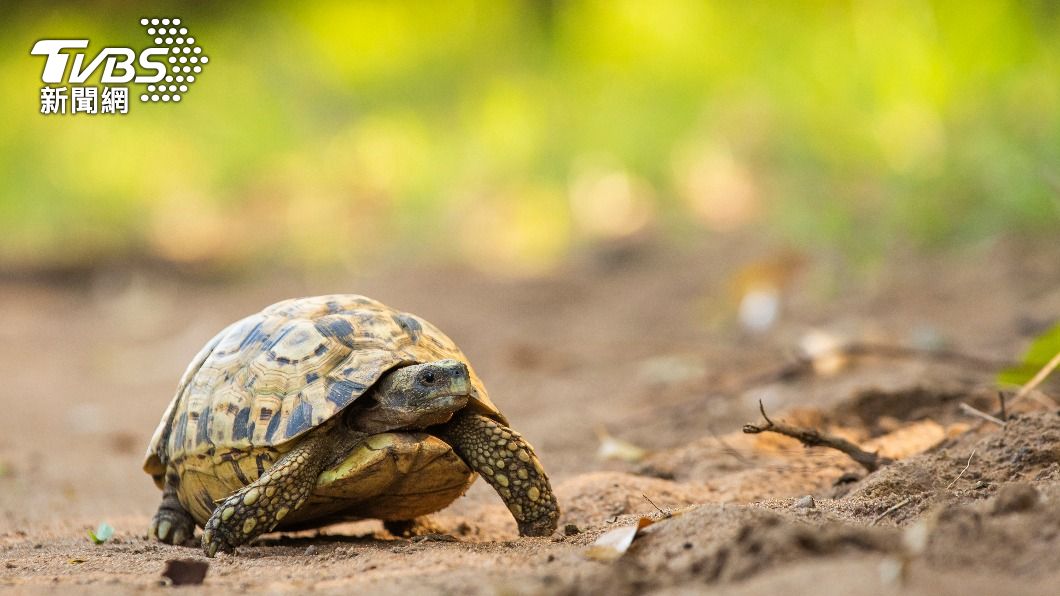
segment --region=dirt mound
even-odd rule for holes
[[[986,391],[977,391],[966,383],[949,382],[926,385],[917,383],[910,386],[888,389],[875,387],[862,390],[837,405],[833,412],[833,417],[838,423],[853,427],[858,426],[866,428],[874,436],[893,430],[899,423],[929,419],[936,422],[948,422],[961,419],[959,404],[963,402],[987,410],[995,405],[997,397]]]
[[[845,585],[857,577],[857,593],[875,593],[903,585],[915,592],[932,593],[931,583],[916,582],[916,574],[930,573],[932,578],[970,568],[1005,577],[1006,584],[1033,593],[1049,578],[1060,577],[1060,452],[1060,414],[1043,413],[1014,417],[1002,430],[980,429],[943,442],[931,450],[873,472],[835,498],[773,499],[747,505],[705,504],[658,521],[644,530],[621,562],[569,577],[578,583],[563,586],[571,592],[590,584],[607,593],[628,594],[661,590],[693,591],[714,583],[742,589],[751,586],[747,581],[760,575],[783,576],[808,565],[844,576],[837,585]],[[621,494],[666,487],[671,500],[678,489],[670,481],[638,481],[626,475],[592,476],[572,485],[583,490],[610,486],[599,498],[613,506],[622,503]],[[700,498],[718,499],[718,491],[705,486]],[[679,498],[689,501],[697,496],[687,485]],[[632,515],[616,522],[633,523]],[[578,498],[596,503],[583,492]]]
[[[817,525],[798,518],[754,508],[735,506],[706,506],[658,524],[653,532],[647,533],[630,557],[630,565],[625,566],[626,576],[634,584],[638,577],[658,577],[660,586],[690,581],[709,583],[738,581],[755,575],[766,569],[806,558],[892,552],[897,548],[898,536],[894,531],[853,527],[834,522]]]
[[[1001,430],[970,432],[944,442],[928,452],[888,466],[867,477],[851,489],[842,501],[845,513],[856,519],[871,519],[902,500],[908,500],[901,510],[887,517],[891,522],[900,523],[908,521],[932,505],[979,501],[995,495],[1008,483],[1023,481],[1044,482],[1060,481],[1060,416],[1055,412],[1014,416]]]
[[[564,508],[562,523],[573,523],[580,527],[598,527],[620,516],[632,514],[656,514],[656,507],[667,509],[677,509],[704,502],[704,497],[711,492],[707,487],[677,483],[661,479],[618,472],[600,472],[580,475],[559,485],[555,491]]]

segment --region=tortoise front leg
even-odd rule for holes
[[[277,461],[261,477],[232,494],[217,507],[205,525],[202,537],[202,547],[207,557],[213,557],[217,551],[233,552],[236,547],[272,530],[289,514],[304,504],[314,489],[318,476],[343,448],[352,446],[352,441],[342,441],[333,434],[313,432]]]
[[[180,545],[194,534],[195,522],[189,513],[181,504],[177,496],[177,489],[179,478],[176,473],[171,471],[167,473],[163,491],[162,501],[150,524],[149,531],[150,536],[164,543]]]
[[[445,436],[459,456],[498,492],[517,522],[520,536],[549,536],[557,528],[560,511],[548,479],[531,445],[516,431],[484,416],[465,411],[458,414],[446,427]]]

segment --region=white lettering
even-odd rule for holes
[[[126,83],[132,80],[136,74],[134,63],[136,55],[131,49],[125,48],[109,48],[103,53],[110,53],[111,55],[101,77],[101,82],[105,84],[112,83]],[[115,68],[120,68],[124,73],[119,76],[114,75]],[[119,61],[116,56],[124,56],[124,59]]]
[[[137,75],[135,82],[140,83],[154,83],[160,81],[164,78],[166,70],[166,66],[164,62],[160,60],[150,60],[151,56],[168,54],[168,48],[148,48],[140,53],[139,60],[139,65],[145,69],[152,69],[156,71],[156,75]]]
[[[68,60],[68,55],[61,52],[65,49],[80,49],[87,48],[89,41],[84,39],[69,39],[65,40],[38,40],[30,51],[32,55],[47,55],[42,77],[42,81],[46,83],[55,83],[62,82]]]

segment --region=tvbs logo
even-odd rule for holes
[[[75,54],[72,68],[68,79],[70,83],[83,83],[106,61],[100,79],[101,83],[127,83],[134,80],[138,83],[154,83],[163,79],[166,71],[166,64],[160,60],[152,60],[153,56],[164,56],[169,53],[167,48],[149,48],[139,53],[139,65],[146,69],[155,70],[153,75],[138,75],[134,63],[138,57],[131,48],[113,48],[109,47],[102,50],[88,66],[83,68],[85,54],[79,53]],[[30,52],[34,55],[43,55],[47,56],[42,76],[43,83],[60,83],[64,81],[69,56],[63,52],[70,49],[83,49],[88,47],[90,41],[85,39],[73,40],[48,39],[38,41]]]
[[[43,39],[34,44],[30,54],[45,57],[42,75],[41,114],[105,114],[128,113],[129,90],[128,83],[146,84],[146,91],[138,96],[142,102],[180,102],[209,59],[178,18],[144,18],[139,21],[155,44],[138,52],[128,47],[106,47],[91,57],[85,52],[90,42],[86,39]],[[82,85],[92,76],[98,72],[101,87]]]

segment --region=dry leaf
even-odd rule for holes
[[[610,435],[604,428],[600,428],[596,431],[600,442],[597,454],[599,458],[606,460],[618,460],[633,463],[641,462],[648,455],[648,451],[636,445]]]
[[[597,538],[587,550],[585,554],[588,558],[599,561],[608,562],[613,561],[621,557],[629,548],[640,530],[654,523],[650,518],[641,517],[635,525],[619,527],[606,532]]]

